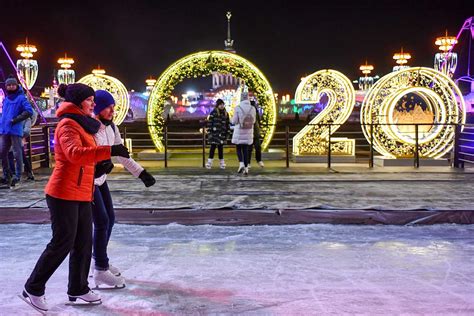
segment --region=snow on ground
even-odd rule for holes
[[[398,314],[411,315],[474,315],[474,226],[450,225],[422,226],[343,226],[319,225],[219,227],[215,226],[184,226],[173,224],[165,226],[116,225],[109,249],[111,262],[122,270],[128,285],[123,290],[102,291],[103,305],[91,307],[73,307],[64,305],[66,298],[67,260],[48,282],[46,293],[53,315],[197,315],[220,314],[271,315],[339,315],[343,314],[388,315]],[[36,315],[37,313],[17,297],[42,250],[50,239],[51,234],[49,225],[21,225],[0,225],[0,273],[3,278],[3,285],[0,289],[0,315]]]

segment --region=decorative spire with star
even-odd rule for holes
[[[224,50],[227,51],[234,53],[236,52],[234,48],[233,47],[233,42],[234,42],[231,38],[231,33],[230,22],[232,15],[230,11],[228,11],[226,15],[228,24],[227,33],[227,38],[225,41],[225,46]]]

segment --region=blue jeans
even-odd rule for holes
[[[106,181],[100,186],[95,186],[94,197],[94,201],[92,205],[92,214],[94,227],[93,232],[93,255],[95,262],[95,269],[100,270],[107,270],[109,266],[109,259],[107,255],[107,247],[115,220],[113,204],[110,192]]]
[[[12,174],[9,164],[8,154],[11,148],[13,149],[13,153],[15,160],[15,176],[17,179],[21,179],[21,175],[23,171],[23,149],[22,138],[21,136],[2,134],[4,135],[0,135],[0,158],[2,162],[3,173],[5,177]]]

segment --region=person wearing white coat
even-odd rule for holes
[[[255,108],[251,106],[248,96],[244,96],[244,98],[239,105],[234,108],[234,114],[230,123],[234,124],[234,129],[231,143],[236,144],[237,154],[240,158],[238,173],[248,174],[249,154],[249,146],[253,144],[254,134],[254,124],[256,120],[256,112]]]
[[[107,287],[123,288],[125,283],[119,269],[109,264],[109,259],[107,255],[107,247],[111,234],[115,219],[113,204],[111,196],[106,179],[113,167],[111,160],[106,160],[98,163],[96,167],[94,185],[95,183],[94,199],[92,211],[94,227],[93,238],[94,278],[96,286],[100,288],[103,284]],[[98,146],[121,144],[123,143],[118,128],[112,123],[115,101],[110,93],[104,90],[97,90],[95,98],[96,105],[94,109],[96,116],[102,123],[98,131],[94,137]],[[131,158],[116,157],[117,161],[125,167],[133,176],[141,179],[147,188],[156,182],[153,176]]]

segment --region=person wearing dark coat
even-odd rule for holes
[[[259,124],[260,120],[260,116],[255,101],[250,101],[251,106],[255,108],[256,112],[256,120],[254,124],[254,138],[253,143],[254,144],[249,147],[249,168],[250,166],[251,159],[253,148],[255,148],[255,157],[257,162],[259,166],[263,168],[264,164],[262,160],[260,132],[260,128]]]
[[[216,148],[218,149],[218,154],[220,162],[220,168],[224,170],[226,166],[224,158],[223,149],[224,144],[227,142],[227,138],[230,128],[230,123],[229,116],[225,108],[224,100],[218,99],[215,107],[208,117],[207,122],[208,143],[211,145],[209,155],[208,161],[205,165],[207,169],[211,169],[213,161]]]

